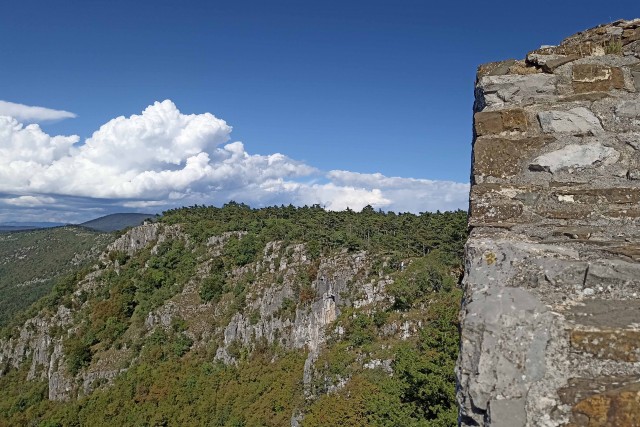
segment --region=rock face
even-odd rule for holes
[[[526,60],[487,64],[479,68],[475,91],[474,135],[470,219],[471,233],[467,244],[461,331],[461,349],[457,369],[461,426],[640,426],[640,420],[640,262],[640,19],[603,25],[572,36],[558,46],[544,47],[528,54]]]
[[[114,251],[119,251],[131,255],[137,251],[141,250],[151,242],[161,243],[169,238],[174,238],[181,235],[179,227],[175,226],[166,227],[158,223],[148,223],[131,229],[109,245],[105,254]]]
[[[227,364],[236,364],[243,351],[253,351],[259,346],[276,344],[283,349],[307,351],[307,357],[300,381],[304,388],[305,397],[312,398],[327,390],[316,391],[321,379],[330,391],[345,386],[348,378],[328,379],[316,363],[328,340],[328,334],[342,335],[345,331],[329,327],[347,307],[361,308],[379,304],[387,307],[393,305],[393,299],[384,289],[394,281],[383,269],[388,256],[344,249],[325,256],[312,257],[303,243],[284,244],[281,240],[268,242],[255,261],[245,265],[232,267],[226,274],[226,280],[237,285],[244,280],[250,280],[242,306],[229,313],[226,307],[233,304],[232,296],[218,302],[204,302],[199,293],[203,278],[209,277],[214,260],[221,255],[232,238],[243,238],[247,231],[234,231],[212,236],[202,244],[195,271],[179,291],[145,314],[143,326],[131,323],[123,334],[130,334],[141,341],[159,329],[172,332],[178,320],[182,326],[184,334],[195,348],[207,350],[214,342],[217,350],[211,358]],[[162,243],[177,239],[188,245],[190,237],[178,226],[152,222],[130,229],[106,248],[91,271],[75,284],[75,289],[66,302],[59,304],[54,312],[52,306],[42,310],[19,327],[15,327],[10,338],[0,338],[0,378],[12,369],[28,368],[27,379],[47,381],[49,400],[68,401],[88,395],[98,388],[107,387],[121,373],[129,369],[139,355],[128,345],[93,346],[90,359],[74,372],[70,370],[68,341],[85,322],[84,312],[92,309],[90,302],[105,289],[104,275],[126,273],[126,264],[120,264],[118,258],[122,253],[134,257],[138,251],[159,252]],[[405,321],[401,323],[390,323],[386,336],[397,335],[404,339],[417,335],[421,322]],[[365,369],[383,368],[390,376],[393,372],[391,359],[360,360]],[[302,413],[293,413],[292,423],[302,420]]]

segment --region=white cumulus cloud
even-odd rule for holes
[[[358,210],[367,205],[382,209],[413,212],[465,208],[469,186],[460,183],[419,179],[387,177],[380,174],[363,174],[345,171],[321,172],[311,166],[278,153],[267,155],[249,154],[241,142],[230,142],[231,127],[224,121],[210,114],[182,114],[170,100],[149,105],[140,115],[115,118],[102,126],[81,144],[78,136],[49,136],[36,124],[24,126],[14,118],[0,116],[0,222],[15,214],[15,209],[24,209],[31,216],[35,215],[33,207],[41,207],[42,216],[61,218],[76,217],[81,220],[124,209],[156,211],[183,205],[202,204],[222,204],[234,199],[257,207],[275,204],[320,205],[333,210],[349,208]]]
[[[440,181],[423,179],[396,177],[387,177],[379,173],[371,174],[335,170],[328,173],[328,178],[335,184],[341,186],[352,186],[356,188],[379,189],[390,201],[384,208],[395,211],[422,212],[440,210],[466,209],[468,202],[469,184],[450,181]]]
[[[70,118],[75,118],[77,114],[62,110],[58,110],[36,106],[32,106],[0,100],[0,116],[10,116],[23,123],[34,123],[55,121]]]

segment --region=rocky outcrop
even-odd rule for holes
[[[64,357],[62,353],[62,338],[53,333],[54,330],[68,327],[72,320],[71,310],[61,305],[59,305],[56,313],[50,314],[42,313],[31,319],[27,320],[17,335],[6,340],[0,340],[0,366],[18,368],[25,362],[30,362],[27,380],[39,378],[47,380],[49,385],[49,400],[65,400],[69,398],[72,381],[64,371]]]
[[[261,318],[253,323],[241,313],[237,314],[225,329],[224,336],[225,345],[239,339],[245,346],[263,337],[270,343],[276,342],[286,348],[307,348],[312,352],[316,352],[322,342],[325,327],[336,319],[341,307],[350,302],[347,296],[352,294],[354,286],[349,283],[359,274],[365,277],[371,262],[363,251],[355,254],[346,253],[334,257],[322,259],[317,268],[317,272],[311,283],[313,294],[309,296],[310,301],[297,307],[290,317],[280,314],[284,299],[299,300],[293,289],[296,285],[296,278],[292,273],[283,278],[283,285],[273,284],[263,288],[244,312],[258,311]],[[303,245],[296,245],[291,248],[290,261],[280,263],[279,271],[293,273],[302,267],[306,268],[311,262],[307,258]]]
[[[282,241],[269,241],[254,262],[227,271],[225,280],[233,284],[250,282],[242,303],[229,312],[232,299],[204,303],[199,294],[203,278],[210,277],[212,264],[224,252],[226,244],[233,238],[242,239],[248,232],[235,231],[213,236],[205,241],[206,252],[199,257],[197,271],[187,282],[182,290],[146,315],[143,330],[136,332],[148,336],[159,327],[170,332],[177,321],[185,325],[184,333],[193,343],[193,348],[207,349],[214,341],[217,347],[214,358],[226,364],[236,364],[241,357],[264,345],[276,345],[286,350],[299,349],[308,352],[302,380],[306,397],[316,396],[312,383],[318,374],[315,363],[327,340],[327,334],[335,332],[340,336],[345,331],[333,331],[331,325],[346,307],[362,308],[373,305],[391,306],[394,300],[384,290],[394,280],[376,269],[387,262],[384,255],[372,255],[364,251],[351,252],[345,249],[328,256],[312,258],[303,243],[285,245]],[[155,223],[134,228],[110,245],[102,258],[104,262],[109,262],[111,252],[131,254],[145,247],[153,252],[166,239],[190,240],[177,226],[165,226]],[[82,385],[77,391],[78,395],[87,394],[97,387],[112,380],[121,371],[120,364],[105,362],[117,358],[124,359],[122,349],[112,354],[100,355],[99,361],[93,363],[80,373]],[[391,323],[386,334],[406,339],[416,335],[422,324],[406,320],[402,324]],[[392,359],[386,360],[362,360],[368,370],[380,367],[390,372]],[[324,382],[329,390],[336,390],[347,383],[346,377],[335,383],[328,377]],[[96,285],[98,281],[83,282],[76,293],[94,291],[91,284]],[[99,275],[100,271],[91,274]]]
[[[114,251],[119,251],[124,252],[130,255],[148,245],[149,243],[158,239],[158,235],[164,224],[156,223],[150,223],[133,228],[110,244],[107,249],[107,252]]]
[[[528,54],[525,61],[508,61],[480,66],[475,89],[474,137],[470,215],[471,234],[467,243],[461,330],[461,349],[457,369],[461,426],[640,426],[640,364],[640,181],[640,20],[614,22],[574,35],[557,46],[546,46]]]
[[[215,306],[199,302],[198,286],[187,285],[182,292],[149,314],[145,322],[148,332],[157,326],[168,329],[175,318],[184,319],[190,325],[186,332],[195,342],[195,346],[205,345],[215,335],[220,335],[221,341],[214,358],[228,364],[236,364],[236,350],[241,347],[250,351],[261,343],[276,344],[286,349],[304,349],[308,353],[302,380],[308,397],[311,393],[310,385],[315,374],[314,364],[326,340],[327,327],[336,320],[344,307],[364,307],[375,303],[392,304],[393,300],[385,291],[385,287],[393,281],[387,275],[371,274],[372,266],[376,260],[365,251],[351,252],[345,250],[335,255],[314,260],[310,257],[304,244],[283,245],[280,240],[267,243],[258,262],[238,268],[230,273],[230,277],[238,279],[247,274],[255,276],[251,292],[247,295],[245,308],[235,313],[221,331],[212,331],[205,325],[200,325],[202,319],[215,316]],[[226,233],[208,239],[209,255],[214,257],[219,255],[225,242],[232,236],[241,237],[244,233]],[[405,338],[417,334],[416,327],[407,323],[398,327]],[[305,296],[300,295],[302,286],[307,286]]]
[[[169,226],[159,223],[146,223],[140,226],[132,228],[109,245],[101,257],[105,259],[110,252],[122,252],[131,255],[140,250],[146,247],[152,242],[159,244],[168,239],[175,238],[179,238],[186,239],[186,235],[182,233],[179,225],[173,225]],[[157,245],[151,251],[155,253]]]

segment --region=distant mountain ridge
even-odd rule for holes
[[[4,232],[8,232],[23,231],[36,229],[39,227],[27,226],[13,226],[0,224],[0,233]]]
[[[26,227],[41,228],[45,228],[61,226],[68,225],[68,223],[60,222],[27,222],[11,221],[9,222],[4,222],[0,223],[0,226],[14,227],[18,227],[22,228]]]
[[[127,213],[115,213],[117,214],[112,214],[92,220],[79,224],[81,226],[95,230],[105,232],[109,232],[122,230],[126,228],[141,225],[146,219],[155,218],[155,214]]]
[[[12,222],[6,222],[0,223],[0,232],[6,232],[21,231],[38,229],[43,228],[49,228],[63,226],[68,224],[56,222],[18,222],[14,221]]]
[[[155,217],[155,214],[133,213],[117,213],[108,215],[79,224],[72,224],[56,222],[20,222],[16,221],[0,223],[0,233],[7,233],[19,231],[24,231],[73,225],[84,227],[92,230],[104,232],[113,232],[140,225],[146,220]]]

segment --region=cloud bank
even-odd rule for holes
[[[43,107],[22,105],[22,104],[9,102],[0,100],[0,116],[10,116],[23,123],[36,123],[52,121],[56,121],[69,118],[75,118],[77,114],[62,110],[56,110]]]
[[[37,220],[48,219],[63,222],[77,222],[112,212],[132,210],[154,212],[183,205],[204,204],[222,205],[232,199],[256,207],[278,204],[310,205],[319,204],[333,210],[351,209],[358,210],[367,205],[386,210],[414,212],[466,208],[469,185],[460,183],[398,177],[342,171],[321,172],[313,167],[280,154],[260,155],[248,153],[241,142],[230,142],[231,126],[209,113],[184,115],[170,100],[149,105],[140,115],[115,118],[102,126],[81,144],[78,136],[50,136],[36,124],[24,125],[16,118],[4,114],[0,105],[0,222],[16,219],[18,209],[21,220]]]

